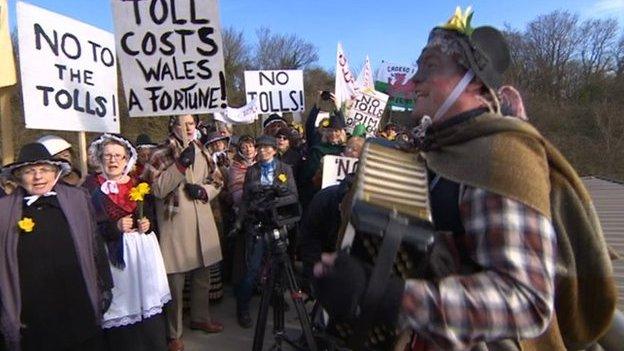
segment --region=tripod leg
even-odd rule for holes
[[[294,273],[288,257],[285,252],[282,254],[286,257],[283,257],[284,272],[286,275],[287,282],[291,295],[302,329],[309,350],[313,351],[317,350],[316,342],[314,338],[310,320],[305,307],[302,294],[296,282]]]
[[[256,323],[254,334],[253,346],[252,351],[261,351],[263,347],[268,314],[269,305],[272,298],[275,280],[275,272],[272,268],[266,280],[263,285],[260,306]]]

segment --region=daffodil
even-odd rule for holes
[[[287,179],[287,177],[285,173],[280,173],[277,178],[280,182],[285,183],[286,183]]]
[[[149,194],[151,190],[149,184],[145,182],[138,184],[137,187],[136,187],[141,194],[145,195]]]
[[[150,187],[147,183],[143,182],[132,188],[129,193],[130,200],[137,202],[139,213],[139,218],[143,218],[143,203],[145,195],[150,194]]]
[[[330,123],[329,120],[330,119],[325,118],[327,119],[324,119],[321,123],[322,127],[328,127]]]
[[[28,217],[24,217],[19,221],[17,223],[19,228],[25,232],[28,233],[33,231],[35,224],[35,223],[32,219]]]
[[[471,26],[471,22],[473,14],[472,8],[469,6],[463,14],[461,8],[457,6],[454,15],[443,25],[439,27],[448,30],[454,30],[464,34],[470,36],[474,30]]]

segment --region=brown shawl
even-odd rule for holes
[[[605,333],[610,324],[617,301],[617,290],[614,282],[609,255],[600,224],[590,196],[574,169],[555,147],[545,140],[533,126],[519,119],[486,113],[467,121],[430,134],[427,139],[431,148],[424,154],[429,168],[445,178],[468,185],[485,189],[522,202],[550,218],[557,233],[558,244],[555,301],[556,314],[546,332],[536,339],[522,341],[523,350],[560,350],[585,348]]]

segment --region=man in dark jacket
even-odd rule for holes
[[[245,328],[251,327],[252,323],[249,313],[249,304],[253,293],[253,289],[258,277],[262,260],[265,250],[264,233],[256,232],[254,226],[260,219],[254,217],[258,209],[254,205],[266,190],[270,190],[277,192],[277,196],[292,195],[298,195],[291,167],[276,158],[277,146],[275,138],[264,134],[256,139],[256,147],[258,151],[258,161],[246,171],[240,217],[245,223],[244,237],[240,237],[244,242],[246,271],[243,277],[236,285],[235,290],[237,301],[237,315],[239,324]],[[263,202],[261,206],[267,206]]]

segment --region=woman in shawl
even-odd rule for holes
[[[90,144],[90,150],[103,173],[87,177],[84,185],[91,194],[98,224],[106,243],[114,284],[112,305],[102,320],[106,341],[110,350],[149,351],[167,349],[165,324],[162,312],[163,304],[171,299],[162,257],[155,234],[150,228],[151,224],[150,219],[142,216],[139,203],[129,195],[137,191],[136,180],[127,175],[137,160],[137,152],[130,142],[122,137],[105,133]]]
[[[19,185],[14,192],[0,199],[0,314],[0,337],[9,351],[53,351],[104,350],[104,342],[101,329],[102,314],[110,303],[112,280],[104,248],[97,232],[93,209],[88,195],[84,189],[68,186],[58,180],[71,171],[70,164],[64,160],[55,159],[41,143],[30,143],[22,147],[17,161],[2,168],[2,177],[14,181]]]

